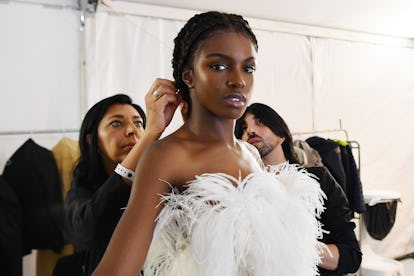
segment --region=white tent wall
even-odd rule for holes
[[[414,80],[409,72],[414,72],[414,49],[403,47],[316,37],[312,35],[298,34],[297,30],[287,31],[272,31],[271,22],[267,28],[253,20],[253,26],[259,42],[258,66],[254,91],[251,102],[263,102],[275,108],[286,120],[293,132],[315,130],[338,129],[340,119],[351,139],[361,143],[361,175],[364,189],[387,189],[402,193],[402,204],[398,205],[397,220],[390,234],[382,241],[366,240],[374,249],[389,257],[398,257],[414,250],[414,227],[413,196],[408,180],[409,166],[414,165],[414,146],[408,139],[414,134],[407,121],[414,118],[414,111],[411,107],[414,103]],[[123,92],[131,95],[141,105],[144,96],[155,77],[172,78],[171,68],[172,40],[189,15],[195,11],[166,8],[167,12],[159,7],[149,17],[141,8],[149,8],[143,5],[116,1],[116,5],[103,5],[98,8],[94,23],[95,33],[91,32],[88,40],[94,40],[95,49],[89,63],[93,68],[87,78],[91,82],[88,88],[88,103],[115,93]],[[166,134],[177,128],[183,122],[177,113]],[[337,134],[334,138],[345,139],[345,135]]]
[[[70,130],[79,128],[81,118],[80,51],[80,13],[75,0],[45,1],[12,2],[0,3],[0,110],[2,117],[0,125],[0,169],[2,174],[5,163],[11,156],[28,138],[32,138],[35,142],[42,146],[50,149],[63,137],[77,138],[77,133]],[[35,264],[35,251],[23,258],[23,275],[28,276],[36,275]]]
[[[410,72],[414,72],[414,48],[402,48],[323,39],[312,39],[314,70],[315,119],[316,129],[325,129],[330,127],[336,122],[337,118],[341,118],[353,140],[359,141],[361,148],[361,174],[363,186],[366,191],[375,189],[396,191],[400,193],[402,202],[398,207],[396,222],[388,236],[383,241],[377,241],[370,238],[366,242],[370,243],[374,250],[390,257],[397,257],[414,251],[414,198],[410,176],[412,167],[414,163],[414,146],[411,138],[414,134],[414,129],[409,126],[414,118],[414,79]]]
[[[63,8],[26,3],[9,2],[0,6],[0,33],[1,37],[0,50],[0,73],[1,95],[0,108],[3,119],[0,125],[0,144],[2,145],[0,153],[0,166],[2,171],[6,161],[19,146],[30,137],[43,146],[51,148],[62,135],[69,136],[74,134],[68,133],[60,133],[59,130],[77,129],[81,118],[80,97],[80,69],[79,32],[80,26],[79,11],[72,8]],[[51,132],[44,134],[35,133],[42,131]]]
[[[258,67],[256,73],[254,91],[251,102],[260,102],[265,103],[273,107],[286,120],[292,131],[301,130],[312,130],[313,118],[312,69],[311,50],[309,40],[306,36],[299,35],[258,30],[254,30],[259,44]],[[292,112],[292,108],[296,110],[300,110],[300,112]]]
[[[173,38],[185,22],[148,17],[125,15],[97,10],[93,24],[95,32],[88,32],[91,36],[86,39],[98,47],[88,55],[88,87],[87,101],[89,107],[97,100],[116,93],[128,93],[139,105],[144,105],[144,95],[156,77],[171,78],[172,74],[171,60],[173,47]],[[292,125],[296,125],[298,129],[310,129],[312,125],[312,94],[310,50],[309,40],[302,36],[288,34],[257,31],[257,35],[260,42],[259,65],[256,82],[256,91],[263,91],[263,93],[254,93],[252,101],[264,101],[272,99],[282,114],[289,111],[289,100],[298,96],[295,105],[309,115],[293,114]],[[175,116],[174,120],[164,135],[176,129],[182,122],[180,116]],[[297,120],[294,115],[298,115]]]
[[[258,66],[254,91],[251,102],[263,102],[275,108],[287,122],[293,132],[330,129],[336,129],[340,118],[351,139],[361,143],[361,175],[364,189],[388,189],[402,193],[402,203],[398,205],[397,220],[390,234],[382,241],[367,240],[375,250],[388,257],[397,257],[414,251],[414,197],[411,187],[410,173],[414,162],[414,144],[410,141],[414,134],[410,121],[414,119],[414,48],[369,43],[380,38],[352,33],[348,37],[360,38],[361,42],[350,41],[338,39],[344,32],[332,30],[323,33],[315,33],[313,29],[306,26],[281,25],[273,22],[249,18],[259,42]],[[76,133],[35,134],[40,130],[78,129],[81,121],[83,104],[87,108],[102,98],[117,93],[128,93],[140,105],[144,105],[144,96],[155,77],[171,78],[171,59],[174,37],[185,21],[196,12],[192,10],[155,8],[145,5],[116,1],[117,7],[99,6],[95,15],[87,18],[85,28],[86,62],[86,76],[82,75],[81,52],[80,11],[73,8],[58,8],[10,1],[0,5],[0,76],[1,94],[0,109],[3,119],[0,125],[0,164],[2,169],[8,157],[30,136],[41,145],[50,148],[64,135],[76,139]],[[177,113],[166,133],[170,133],[183,122]],[[82,98],[82,76],[86,80],[85,105]],[[52,2],[76,3],[75,0],[48,0]],[[34,275],[33,269],[26,267],[24,275]],[[28,133],[19,135],[5,135],[1,134],[22,131]],[[147,13],[149,7],[153,12]]]

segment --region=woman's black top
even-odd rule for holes
[[[114,173],[102,183],[96,183],[87,186],[94,187],[89,189],[79,183],[73,182],[71,188],[68,192],[65,202],[66,208],[66,236],[69,243],[73,244],[76,253],[78,258],[78,262],[82,263],[82,270],[84,275],[90,275],[94,270],[103,256],[115,228],[123,212],[123,208],[126,207],[129,197],[131,191],[131,187],[123,181],[122,177]]]

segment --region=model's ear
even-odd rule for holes
[[[184,82],[187,86],[188,88],[192,88],[194,87],[193,80],[193,71],[190,69],[185,69],[182,74],[182,78]]]

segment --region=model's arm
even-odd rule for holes
[[[138,164],[130,198],[126,209],[118,224],[103,258],[95,271],[93,275],[130,275],[137,276],[143,265],[152,239],[156,218],[161,210],[162,206],[158,206],[160,202],[160,195],[170,192],[170,186],[160,179],[169,181],[171,173],[167,159],[171,160],[171,155],[166,155],[164,149],[159,148],[159,141],[150,147],[143,155],[139,164]]]
[[[156,79],[150,89],[145,96],[146,112],[147,121],[145,130],[141,137],[139,142],[135,145],[121,163],[125,167],[131,170],[135,170],[141,155],[146,148],[159,138],[171,121],[175,111],[180,103],[180,99],[176,94],[175,84],[171,81],[166,79]],[[153,94],[154,91],[158,91],[161,97],[155,97]],[[124,179],[127,183],[132,184],[128,179]]]
[[[169,192],[170,188],[162,179],[166,181],[170,179],[171,167],[171,158],[159,144],[163,143],[152,144],[146,151],[147,146],[152,143],[154,137],[158,138],[165,128],[169,124],[180,101],[176,94],[176,89],[173,82],[163,79],[156,79],[145,97],[148,117],[146,132],[148,136],[142,136],[144,146],[134,151],[134,154],[128,155],[122,162],[125,167],[131,168],[134,162],[138,162],[133,186],[127,207],[112,237],[106,253],[93,275],[137,275],[143,265],[151,242],[155,224],[155,219],[163,206],[158,206],[160,201],[160,195]],[[154,91],[158,91],[159,97],[153,95]]]

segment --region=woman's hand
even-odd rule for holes
[[[166,79],[157,78],[152,85],[145,97],[146,111],[147,121],[145,131],[151,134],[159,137],[170,123],[175,112],[180,103],[181,99],[178,94],[177,89],[174,82]]]
[[[131,170],[135,170],[141,155],[147,147],[159,138],[171,121],[174,114],[181,101],[181,94],[176,92],[176,88],[174,82],[166,79],[156,79],[145,97],[146,113],[147,120],[145,129],[139,140],[124,159],[122,160],[121,164],[125,167]],[[124,180],[128,185],[133,183],[124,177]]]

